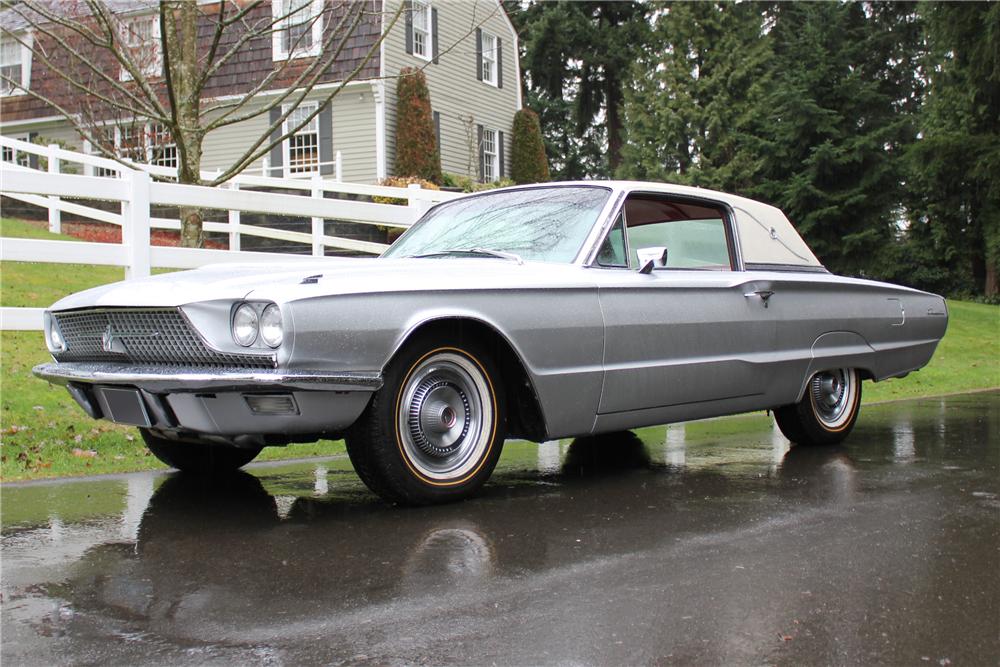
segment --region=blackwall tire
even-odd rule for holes
[[[408,505],[424,505],[458,501],[473,495],[489,478],[500,455],[506,431],[504,392],[501,377],[489,351],[473,340],[443,341],[421,336],[407,345],[386,369],[383,386],[373,397],[365,411],[346,436],[347,451],[358,475],[371,490],[389,502]]]
[[[775,418],[783,434],[795,444],[822,446],[838,444],[846,438],[854,427],[859,413],[862,389],[860,376],[855,369],[833,369],[817,373],[810,379],[803,397],[798,403],[779,408],[774,411]]]
[[[147,446],[156,458],[165,464],[186,473],[202,475],[219,475],[234,471],[249,463],[258,455],[262,448],[245,448],[193,441],[177,441],[164,438],[147,429],[139,429]]]

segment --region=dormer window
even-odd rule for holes
[[[315,56],[319,54],[322,46],[323,24],[323,0],[272,0],[272,14],[276,23],[272,41],[273,53],[273,60],[277,61],[292,58]]]
[[[124,46],[136,67],[144,77],[158,76],[162,69],[162,53],[160,39],[159,17],[155,15],[146,15],[126,18],[121,23],[121,39]],[[120,80],[125,81],[132,79],[132,74],[123,66],[120,71]]]

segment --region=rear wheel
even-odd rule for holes
[[[832,445],[843,441],[853,428],[858,416],[861,396],[861,381],[855,369],[833,369],[816,373],[809,381],[805,394],[798,403],[776,409],[774,415],[779,427],[784,435],[794,443],[808,445]]]
[[[257,456],[262,448],[243,448],[191,440],[173,440],[162,437],[147,429],[139,429],[147,446],[157,459],[169,466],[188,473],[216,475],[233,471],[247,464]]]
[[[419,505],[456,501],[474,494],[488,479],[499,457],[505,435],[504,395],[498,370],[487,350],[473,341],[443,341],[424,336],[410,343],[387,368],[383,385],[346,437],[348,453],[359,476],[370,489],[390,502]]]

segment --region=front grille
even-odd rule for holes
[[[177,308],[160,308],[156,309],[100,309],[73,311],[52,314],[67,345],[66,351],[55,355],[58,361],[116,361],[125,363],[209,367],[232,367],[273,368],[275,364],[273,355],[234,354],[219,352],[209,348]]]

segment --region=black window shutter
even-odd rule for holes
[[[39,155],[32,153],[28,153],[28,164],[29,168],[34,169],[39,169]],[[37,132],[29,132],[26,140],[30,143],[34,143],[34,140],[37,138],[38,134]]]
[[[439,50],[438,27],[438,9],[432,6],[431,13],[432,50],[432,55],[433,63],[437,64],[439,61]]]
[[[273,146],[270,151],[270,172],[267,176],[279,177],[283,175],[282,142]],[[269,113],[269,121],[271,125],[277,122],[281,115],[281,109],[277,107],[271,109]],[[279,124],[272,132],[271,137],[272,142],[276,141],[282,134],[282,125]]]
[[[476,28],[476,68],[477,80],[482,81],[482,32],[480,28]]]
[[[441,151],[441,133],[440,116],[440,112],[434,110],[433,115],[433,119],[435,127],[437,147],[440,155]]]
[[[504,133],[501,131],[497,131],[498,150],[499,174],[498,173],[499,179],[505,178],[505,162],[504,139]]]
[[[329,102],[320,111],[318,118],[319,125],[320,171],[321,174],[333,174],[335,171],[332,132],[332,111]]]
[[[503,75],[502,42],[500,37],[496,37],[496,50],[495,54],[497,73],[496,81],[498,89],[503,87]]]
[[[484,182],[485,172],[485,161],[483,139],[484,133],[484,129],[482,125],[477,125],[478,135],[479,174],[478,182]]]
[[[410,0],[406,0],[403,7],[405,27],[405,49],[406,53],[412,55],[413,53],[413,27],[412,4]]]

